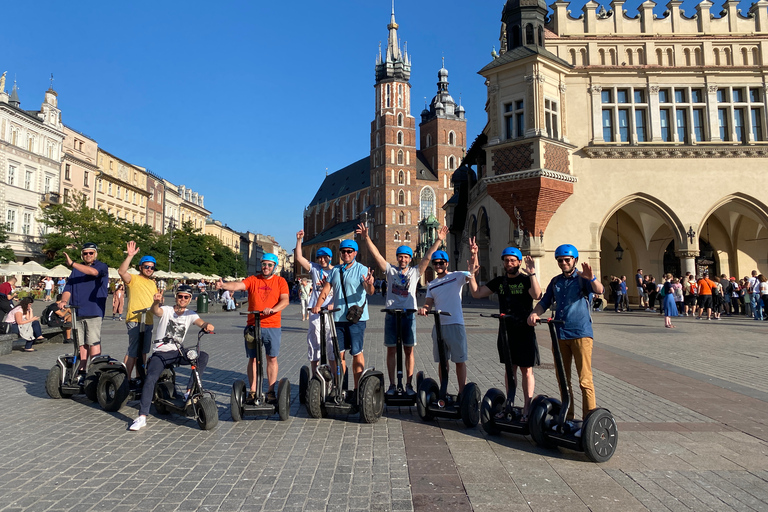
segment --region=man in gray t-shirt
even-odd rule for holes
[[[370,253],[381,270],[385,273],[387,290],[386,301],[386,309],[417,309],[416,291],[420,278],[429,264],[432,254],[441,247],[445,240],[448,232],[447,226],[443,226],[438,232],[436,241],[423,257],[417,266],[410,266],[413,256],[412,248],[404,245],[396,249],[397,265],[391,265],[382,256],[369,236],[367,227],[360,223],[356,231],[366,242]],[[406,393],[412,396],[416,394],[412,384],[414,368],[414,354],[413,349],[416,343],[415,320],[415,312],[403,314],[401,324],[405,366],[407,378]],[[387,394],[394,394],[396,390],[395,381],[397,333],[396,328],[396,316],[388,312],[385,319],[385,345],[387,349],[387,365],[390,384]]]

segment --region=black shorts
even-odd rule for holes
[[[698,306],[705,309],[712,309],[713,302],[712,300],[712,296],[710,295],[699,295],[698,298]]]
[[[697,296],[695,295],[690,294],[685,296],[684,301],[685,305],[690,307],[694,307],[696,306]]]
[[[531,367],[540,365],[540,359],[535,329],[527,324],[511,324],[507,326],[507,334],[511,353],[510,355],[513,366],[526,367]],[[500,332],[497,338],[497,347],[500,363],[505,364],[505,350],[502,344],[502,337]]]

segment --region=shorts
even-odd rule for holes
[[[712,297],[711,295],[699,295],[698,298],[698,306],[705,309],[711,309],[713,304]]]
[[[406,313],[401,316],[401,325],[403,340],[403,346],[412,347],[416,345],[416,331],[415,312],[413,313]],[[388,312],[385,317],[385,340],[384,345],[387,347],[396,347],[397,343],[396,330],[396,315]]]
[[[540,365],[540,358],[535,330],[535,328],[524,324],[509,324],[507,327],[507,335],[509,342],[511,353],[510,353],[512,365],[527,368]],[[497,340],[497,346],[500,363],[506,364],[505,355],[505,347],[502,346],[502,337],[500,331]]]
[[[445,347],[446,360],[449,360],[455,363],[463,363],[467,361],[467,341],[465,327],[463,324],[449,324],[441,326],[441,330]],[[440,362],[436,330],[436,326],[433,326],[432,334],[433,344],[433,356],[435,362]]]
[[[695,295],[689,294],[684,297],[684,304],[687,306],[691,307],[695,307],[697,302],[697,296]]]
[[[101,341],[102,317],[88,317],[84,318],[78,318],[76,323],[77,330],[78,346],[88,345],[89,346],[99,346]]]
[[[314,314],[310,313],[309,318],[309,328],[307,336],[308,350],[307,359],[313,362],[320,361],[321,350],[320,343],[320,314]],[[335,360],[333,350],[330,326],[326,326],[326,353],[328,360]]]
[[[638,296],[643,299],[648,299],[648,294],[646,290],[642,287],[639,287],[637,288],[638,292]]]
[[[351,355],[355,356],[363,352],[364,337],[366,326],[366,321],[360,321],[356,323],[346,322],[336,322],[336,329],[338,341],[341,350],[346,350],[350,351]]]
[[[261,336],[263,345],[267,356],[276,358],[279,354],[281,339],[281,327],[275,328],[261,328]],[[246,354],[248,358],[258,358],[258,347],[254,343],[253,348],[249,347],[248,342],[244,340]]]
[[[127,353],[128,357],[137,358],[139,353],[144,354],[149,354],[152,337],[153,325],[151,324],[144,324],[144,330],[143,339],[140,344],[140,323],[136,322],[126,322],[129,344]]]

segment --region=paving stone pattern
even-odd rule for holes
[[[206,319],[217,325],[217,334],[205,337],[203,343],[211,357],[203,384],[215,393],[221,422],[213,431],[200,431],[192,419],[150,413],[147,427],[136,433],[125,430],[138,413],[138,403],[132,402],[116,413],[108,414],[82,396],[55,401],[46,396],[43,381],[58,355],[72,350],[69,346],[44,344],[34,353],[15,352],[0,358],[0,430],[6,441],[0,462],[0,511],[87,510],[141,511],[238,510],[417,510],[533,511],[558,510],[628,511],[641,510],[768,510],[768,423],[765,324],[736,318],[713,322],[678,318],[676,330],[663,329],[663,319],[651,313],[596,313],[595,379],[598,404],[611,410],[619,424],[619,450],[609,462],[595,465],[578,452],[539,449],[530,438],[512,435],[488,436],[481,428],[467,429],[461,421],[421,422],[414,408],[389,408],[375,425],[361,424],[357,415],[312,420],[298,401],[298,371],[306,362],[305,329],[297,305],[292,304],[285,313],[279,373],[293,381],[290,421],[253,417],[234,424],[229,411],[229,394],[233,381],[244,378],[245,362],[241,332],[245,317],[221,311],[215,304]],[[496,353],[496,320],[479,316],[494,306],[476,302],[465,307],[469,346],[468,378],[483,390],[503,386],[503,369]],[[382,299],[373,297],[365,351],[367,364],[384,370]],[[535,370],[537,393],[558,394],[547,330],[538,330],[543,366]],[[417,368],[436,379],[438,366],[432,361],[430,318],[418,318]],[[104,331],[104,352],[121,359],[127,346],[124,324],[106,321]],[[179,380],[182,384],[189,372],[181,367]],[[576,389],[576,411],[582,401]]]

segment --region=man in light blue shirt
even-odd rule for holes
[[[336,266],[332,269],[313,309],[313,313],[318,314],[328,294],[333,290],[335,307],[340,309],[334,313],[334,320],[341,352],[342,373],[346,371],[344,351],[349,349],[353,357],[353,369],[355,390],[365,366],[363,351],[363,345],[366,323],[369,318],[367,300],[367,295],[374,294],[374,279],[373,274],[369,268],[355,260],[359,248],[357,243],[353,240],[343,240],[340,245],[339,253],[342,264]],[[362,308],[362,314],[358,321],[352,322],[348,320],[348,314],[353,305]]]

